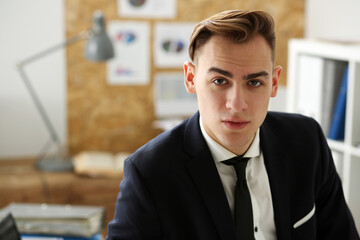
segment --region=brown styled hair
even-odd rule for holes
[[[231,10],[230,10],[219,13],[204,20],[195,26],[190,39],[189,49],[188,50],[191,60],[194,61],[196,57],[196,52],[214,35],[218,35],[223,36],[237,43],[244,43],[249,41],[254,36],[258,34],[264,37],[264,38],[269,45],[272,52],[272,59],[275,60],[275,38],[274,21],[271,15],[266,12],[262,11]]]

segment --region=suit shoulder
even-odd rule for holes
[[[314,136],[314,134],[318,134],[323,135],[322,130],[320,126],[317,121],[310,117],[305,116],[300,114],[291,113],[275,112],[268,112],[267,116],[263,124],[262,128],[272,129],[279,133],[290,134],[297,134],[301,135],[306,134]]]
[[[280,124],[284,126],[285,126],[289,125],[294,126],[294,124],[299,125],[305,125],[309,126],[310,125],[317,126],[319,125],[316,120],[310,117],[295,113],[275,112],[268,112],[265,121],[274,124]]]
[[[173,156],[182,152],[183,147],[184,135],[184,131],[187,120],[186,120],[180,124],[172,129],[164,132],[149,141],[134,152],[129,158],[136,164],[143,164],[152,162],[161,161],[166,156]]]

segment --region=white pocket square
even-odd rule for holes
[[[294,230],[295,229],[302,225],[306,222],[314,215],[315,211],[315,204],[313,208],[305,217],[304,217],[298,221],[293,225]]]

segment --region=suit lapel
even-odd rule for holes
[[[205,204],[216,227],[221,239],[236,239],[235,229],[231,213],[225,193],[222,184],[220,177],[209,149],[201,133],[201,132],[198,120],[199,115],[195,114],[189,121],[185,129],[185,151],[191,155],[191,160],[186,164],[187,169]]]
[[[269,180],[271,191],[274,211],[274,215],[277,234],[279,240],[284,239],[291,239],[291,228],[292,230],[290,215],[290,181],[288,164],[289,164],[288,158],[281,149],[282,145],[271,126],[271,121],[268,116],[262,125],[260,132],[260,143],[263,154]]]
[[[187,163],[186,167],[206,206],[220,235],[221,239],[236,239],[236,233],[232,217],[222,183],[214,162],[209,149],[201,133],[198,121],[199,114],[196,114],[189,120],[185,129],[185,134],[184,141],[185,151],[191,156],[191,160]],[[286,239],[291,239],[291,228],[292,230],[290,215],[290,180],[288,168],[288,158],[281,149],[281,143],[276,135],[276,133],[271,127],[271,120],[268,116],[261,127],[260,136],[260,143],[269,179],[272,197],[274,212],[275,223],[278,240]]]

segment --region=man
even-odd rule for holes
[[[172,130],[160,135],[142,147],[126,160],[123,179],[117,201],[114,219],[109,223],[107,239],[221,239],[225,240],[238,239],[359,239],[351,214],[344,200],[341,183],[334,166],[329,148],[318,124],[312,119],[298,115],[267,112],[270,97],[276,97],[281,67],[274,67],[275,45],[274,23],[270,15],[260,11],[226,11],[205,20],[196,26],[191,37],[189,52],[192,61],[184,64],[185,85],[188,92],[197,94],[199,112]],[[246,177],[240,177],[236,164],[242,161]],[[240,155],[246,159],[236,160],[233,166],[223,161]],[[243,200],[239,194],[238,186],[243,186]],[[243,226],[251,232],[244,236]],[[238,212],[245,205],[249,206]],[[244,221],[245,211],[248,216]]]

